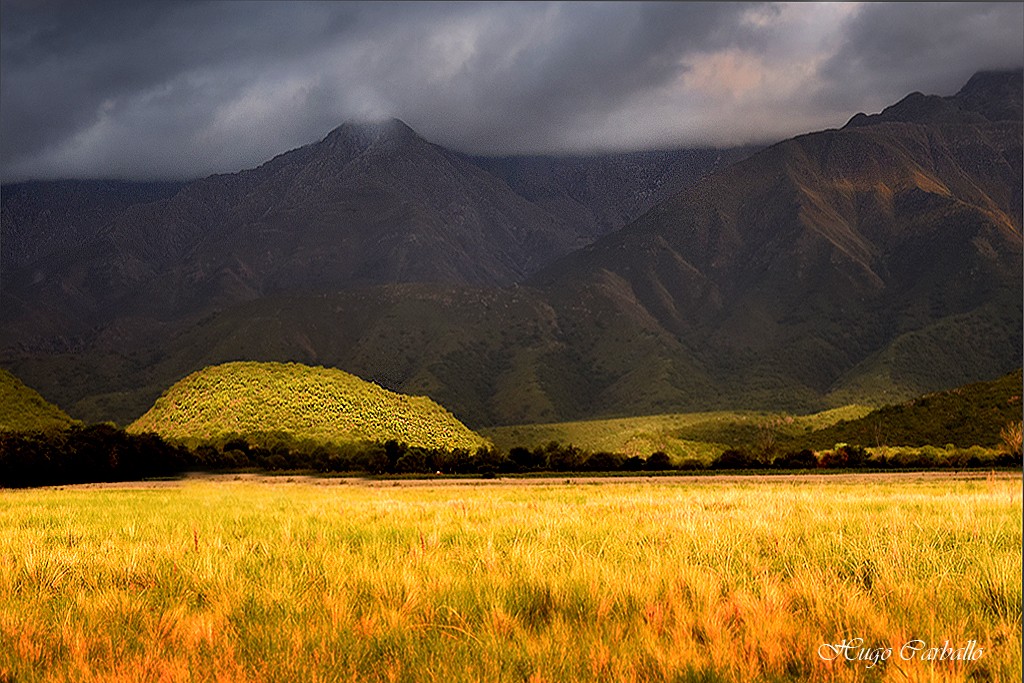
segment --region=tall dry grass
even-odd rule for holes
[[[851,484],[834,480],[566,485],[403,487],[350,485],[195,483],[155,490],[107,489],[0,491],[0,680],[19,681],[486,681],[1017,681],[1021,670],[1021,478],[1004,476],[982,480],[912,481]],[[870,668],[865,661],[827,661],[818,656],[820,645],[857,637],[873,648],[896,648],[915,638],[938,646],[976,641],[985,652],[976,662],[890,659]]]

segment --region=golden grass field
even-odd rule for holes
[[[1021,668],[1021,476],[887,475],[638,479],[397,485],[393,482],[208,477],[177,482],[0,491],[0,681],[532,681],[1020,681]],[[881,663],[822,659],[822,646],[861,637],[869,653],[893,649]],[[975,661],[926,661],[928,650],[946,643],[976,657]],[[901,658],[902,645],[923,640],[924,649]]]

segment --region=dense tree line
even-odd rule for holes
[[[729,448],[708,464],[696,459],[675,460],[661,451],[645,457],[586,451],[575,446],[552,442],[532,449],[517,447],[505,452],[490,448],[448,450],[411,446],[395,441],[328,445],[296,441],[283,434],[261,435],[258,439],[234,437],[189,448],[171,444],[152,434],[132,435],[106,424],[54,431],[29,433],[0,433],[0,486],[15,487],[105,481],[120,481],[177,475],[187,471],[254,470],[273,471],[302,470],[330,473],[362,473],[376,475],[430,474],[496,476],[500,474],[560,472],[655,472],[713,470],[785,470],[885,468],[965,468],[1021,465],[1021,451],[993,456],[983,449],[941,449],[929,446],[883,454],[870,454],[860,446],[838,444],[832,449],[816,453],[808,449],[776,454]]]
[[[190,451],[172,445],[153,434],[131,435],[111,425],[73,426],[67,429],[25,433],[0,432],[0,486],[14,487],[107,481],[123,481],[174,475],[183,471],[192,464]]]
[[[646,458],[624,456],[604,452],[592,453],[574,446],[554,442],[533,449],[515,448],[506,453],[493,448],[479,448],[472,452],[465,449],[435,449],[412,446],[392,440],[381,443],[367,441],[334,445],[291,443],[278,436],[274,444],[262,438],[259,446],[241,437],[228,439],[219,444],[209,444],[193,449],[197,469],[252,468],[272,470],[310,470],[340,473],[348,472],[387,475],[426,473],[482,475],[541,472],[589,472],[666,470],[672,467],[670,458],[663,453],[656,453]]]
[[[1023,465],[1020,452],[992,454],[989,450],[976,447],[966,448],[924,446],[919,448],[883,449],[880,453],[871,454],[864,447],[846,444],[836,444],[833,449],[817,452],[806,449],[798,451],[789,451],[775,455],[770,452],[759,455],[745,449],[728,449],[710,463],[709,467],[716,470],[757,469],[795,470],[814,469],[930,469],[945,468],[960,469],[994,467],[1018,467]]]

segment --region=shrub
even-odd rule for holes
[[[790,452],[780,457],[776,458],[773,462],[773,467],[784,469],[813,469],[818,467],[818,460],[813,451],[806,449],[796,452]]]
[[[498,450],[486,448],[479,448],[476,452],[474,460],[476,471],[482,474],[490,473],[513,471],[514,463]]]
[[[508,457],[516,471],[530,471],[544,468],[545,460],[543,452],[539,451],[532,451],[523,447],[514,447],[509,452]]]
[[[1020,421],[1007,423],[1000,432],[1001,445],[1004,453],[1010,456],[1019,463],[1022,457],[1022,438],[1024,438],[1024,422]]]
[[[428,467],[426,453],[423,449],[416,447],[412,447],[400,456],[395,464],[395,471],[399,473],[424,473],[428,471]]]
[[[854,446],[844,443],[838,443],[833,450],[823,453],[820,462],[820,467],[833,468],[857,468],[865,466],[868,460],[868,455],[865,449],[860,446]]]
[[[627,471],[640,471],[644,469],[645,461],[644,459],[638,456],[631,456],[624,461],[621,466],[621,469]]]
[[[580,471],[587,456],[587,454],[579,448],[571,444],[563,447],[556,442],[550,442],[544,449],[548,469],[555,471]]]
[[[584,465],[586,470],[598,472],[606,472],[618,470],[621,466],[623,462],[622,456],[607,452],[599,452],[591,455],[585,460]]]
[[[646,465],[646,470],[661,471],[671,469],[671,459],[667,454],[661,451],[654,452],[647,458]]]
[[[712,469],[746,469],[756,467],[759,465],[758,461],[745,451],[737,449],[727,449],[717,457],[713,461],[711,465]]]

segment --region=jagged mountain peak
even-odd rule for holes
[[[849,128],[891,122],[911,123],[976,124],[988,121],[1019,121],[1022,113],[1022,93],[1024,82],[1024,71],[1023,70],[983,71],[975,73],[963,87],[953,96],[926,95],[919,92],[912,92],[898,102],[886,108],[879,114],[869,115],[858,113],[844,126]]]
[[[975,73],[961,89],[957,94],[957,97],[971,96],[983,94],[990,97],[1001,97],[1012,96],[1015,92],[1018,98],[1024,90],[1024,69],[1018,68],[1017,69],[980,71]]]
[[[1024,69],[998,71],[984,71],[976,73],[954,97],[966,109],[977,112],[990,121],[1020,121],[1024,107],[1021,102],[1024,98]]]

